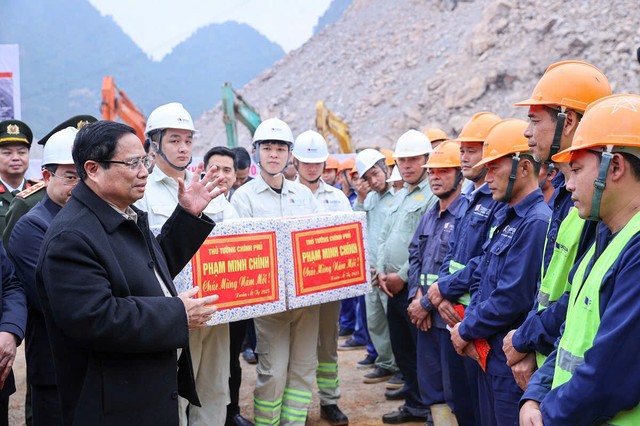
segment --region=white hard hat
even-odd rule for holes
[[[395,150],[393,154],[393,158],[411,157],[429,154],[432,150],[431,142],[427,136],[423,133],[412,129],[403,134],[397,141]]]
[[[385,158],[385,156],[377,150],[368,148],[370,149],[365,149],[356,155],[356,160],[355,165],[359,176],[363,177],[366,172],[372,167],[380,160]]]
[[[399,171],[399,167],[397,165],[393,170],[390,177],[385,181],[389,183],[390,183],[403,180],[402,179],[402,178]]]
[[[148,118],[145,132],[145,136],[149,138],[149,134],[155,130],[171,128],[172,129],[178,129],[189,130],[195,132],[192,118],[188,111],[184,108],[182,104],[176,102],[172,102],[158,107],[152,111]]]
[[[327,144],[323,136],[316,132],[311,130],[309,130],[302,133],[296,138],[293,150],[292,152],[295,158],[300,161],[306,163],[324,163],[329,156]]]
[[[254,148],[257,143],[264,141],[278,141],[286,143],[291,147],[294,143],[293,135],[288,125],[283,121],[277,118],[270,118],[260,123],[255,132],[253,138],[253,142]]]
[[[75,127],[68,127],[55,133],[50,137],[48,139],[43,149],[42,166],[54,164],[63,165],[70,165],[74,163],[72,155],[72,150],[75,138],[78,131]]]

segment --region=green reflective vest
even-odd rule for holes
[[[574,277],[567,314],[565,330],[558,347],[552,388],[556,388],[570,380],[576,368],[584,363],[584,354],[592,346],[600,324],[600,289],[603,279],[627,244],[640,230],[640,213],[637,213],[631,220],[613,239],[609,245],[595,262],[588,276],[585,279],[585,272],[595,252],[595,243],[591,247],[578,267]],[[640,425],[640,405],[633,409],[616,415],[609,423],[615,425]]]
[[[578,216],[578,212],[576,208],[572,207],[567,215],[560,225],[554,246],[552,257],[545,273],[543,264],[541,274],[541,282],[537,298],[538,306],[538,310],[546,309],[552,303],[558,300],[564,293],[570,289],[568,278],[569,273],[574,264],[581,236],[585,221]],[[536,358],[538,367],[542,366],[547,356],[536,351]]]

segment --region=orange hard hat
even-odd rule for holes
[[[338,169],[339,167],[339,162],[335,157],[329,156],[326,161],[325,164],[325,170]]]
[[[466,123],[458,137],[453,140],[460,142],[484,142],[488,134],[490,128],[502,119],[498,116],[490,112],[478,112]]]
[[[518,106],[525,106],[540,105],[565,107],[577,111],[584,112],[591,102],[611,94],[611,87],[607,78],[602,71],[589,63],[578,61],[564,61],[550,65],[538,82],[529,98],[513,105]]]
[[[556,162],[570,162],[572,152],[583,149],[590,149],[612,145],[612,152],[624,152],[626,147],[640,148],[640,96],[631,94],[618,94],[602,98],[590,104],[577,128],[570,147],[551,157]]]
[[[441,142],[431,153],[427,162],[423,167],[426,168],[457,168],[461,167],[460,154],[460,142],[450,140]]]
[[[339,164],[338,170],[337,168],[339,174],[340,173],[345,170],[351,171],[355,165],[355,159],[354,157],[350,157],[345,159]]]
[[[442,130],[438,128],[426,128],[425,133],[431,142],[436,142],[449,139],[448,135]]]
[[[529,152],[528,140],[524,135],[524,130],[528,127],[528,123],[522,120],[510,118],[499,121],[491,127],[484,143],[482,160],[477,163],[474,167],[480,167],[492,161],[508,155]]]
[[[389,149],[383,149],[385,148],[379,150],[385,157],[385,163],[387,166],[391,166],[395,165],[395,160],[393,157],[393,151]]]

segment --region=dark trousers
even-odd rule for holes
[[[479,367],[478,372],[478,390],[481,415],[480,422],[482,426],[517,426],[519,423],[519,401],[523,393],[516,383],[513,376],[505,377],[484,373]]]
[[[417,364],[416,351],[417,329],[410,321],[407,311],[408,303],[408,291],[406,287],[393,297],[388,299],[387,306],[387,315],[392,349],[397,365],[405,380],[405,409],[413,415],[423,416],[427,416],[429,412],[428,406],[421,399],[417,375]]]
[[[240,413],[239,408],[239,393],[241,384],[242,374],[239,357],[242,350],[242,345],[245,338],[248,320],[243,320],[229,323],[230,347],[230,375],[229,380],[230,402],[227,406],[227,419]]]
[[[340,328],[347,328],[352,330],[356,330],[356,323],[357,301],[357,297],[350,298],[341,300],[340,320],[339,321]]]
[[[57,386],[53,385],[36,386],[32,385],[31,390],[32,418],[34,426],[53,426],[62,425],[62,415]]]
[[[471,358],[465,356],[460,358],[462,358],[466,374],[466,380],[469,385],[468,390],[469,402],[472,408],[474,419],[477,419],[476,424],[480,423],[481,416],[479,400],[478,386],[477,382],[478,380],[478,376],[482,371],[478,363]]]

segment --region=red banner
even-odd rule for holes
[[[279,289],[275,232],[260,233],[240,235],[208,237],[205,241],[192,260],[194,285],[200,285],[199,297],[215,294],[219,296],[216,306],[220,310],[271,302],[279,300]]]
[[[358,222],[348,224],[291,232],[294,261],[294,272],[296,283],[296,292],[298,296],[345,287],[352,285],[361,284],[367,281],[365,266],[365,257],[363,245],[362,225]]]

